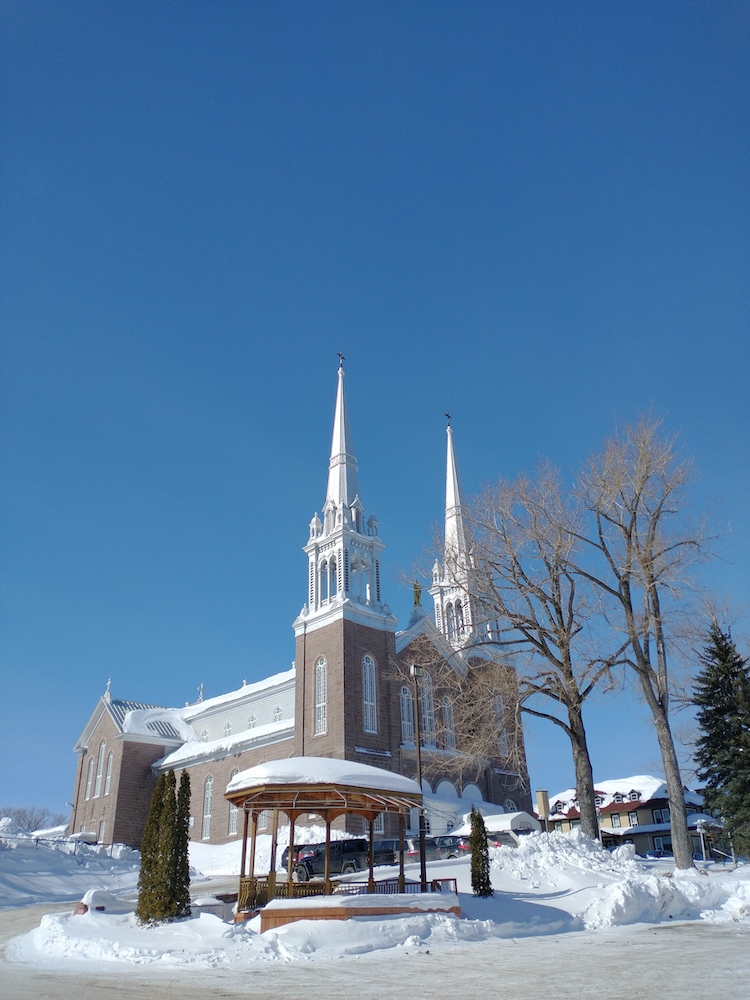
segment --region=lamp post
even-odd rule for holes
[[[415,739],[417,774],[417,781],[422,792],[421,752],[420,697],[419,687],[423,673],[423,668],[417,665],[412,665],[410,669],[410,676],[414,679],[415,693]],[[421,891],[426,893],[427,889],[424,807],[422,803],[419,810],[419,835],[420,857],[420,873]]]

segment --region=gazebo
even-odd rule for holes
[[[226,788],[226,798],[244,814],[238,914],[253,912],[275,898],[329,895],[333,892],[330,869],[331,823],[340,816],[350,814],[363,816],[369,824],[369,872],[367,893],[377,892],[373,873],[374,851],[374,821],[383,812],[397,813],[399,817],[399,875],[389,891],[405,892],[403,835],[406,811],[422,805],[422,794],[417,782],[402,775],[376,767],[345,760],[311,757],[297,757],[268,762],[238,773]],[[325,876],[322,883],[293,883],[295,821],[303,814],[320,814],[326,826]],[[273,815],[270,870],[267,876],[255,877],[256,840],[259,814],[268,811]],[[276,883],[276,852],[279,811],[288,815],[290,830],[287,881]]]

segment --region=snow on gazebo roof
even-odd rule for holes
[[[353,788],[369,789],[401,795],[421,796],[421,790],[417,782],[400,774],[369,765],[351,761],[319,757],[296,757],[267,762],[240,772],[230,782],[226,790],[227,794],[270,785],[335,785]]]

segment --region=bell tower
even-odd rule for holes
[[[309,538],[304,548],[308,561],[306,602],[293,625],[296,639],[296,663],[295,754],[352,759],[387,767],[390,754],[391,738],[389,665],[394,654],[396,619],[382,597],[381,555],[384,548],[375,514],[367,515],[360,494],[358,468],[354,453],[344,381],[343,355],[340,357],[326,494],[320,516],[316,511],[309,525]]]

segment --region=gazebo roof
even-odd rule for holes
[[[416,782],[402,775],[379,768],[351,761],[316,757],[296,757],[268,762],[238,773],[227,786],[226,798],[239,808],[258,809],[278,808],[284,811],[341,814],[349,811],[368,815],[390,810],[399,811],[421,804],[422,793]]]

